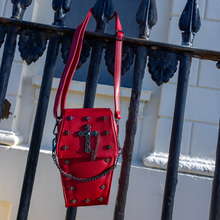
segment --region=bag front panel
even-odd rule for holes
[[[96,180],[88,182],[81,182],[74,180],[69,179],[61,174],[61,176],[66,207],[90,206],[93,205],[107,205],[109,200],[111,185],[113,174],[112,170],[110,173]],[[70,163],[66,164],[65,161],[66,159],[59,160],[60,167],[66,172],[70,174],[79,178],[89,178],[101,174],[110,167],[114,165],[115,161],[115,158],[111,158],[107,163],[106,158],[99,158],[92,162],[88,159],[84,158],[82,159],[78,159],[72,158],[74,159],[68,159]]]
[[[119,149],[117,138],[117,127],[114,119],[111,110],[106,108],[107,109],[66,109],[63,115],[63,118],[59,127],[58,131],[58,135],[57,152],[58,158],[91,158],[91,152],[86,154],[85,149],[87,140],[87,146],[95,152],[97,153],[96,157],[116,157],[118,153],[118,147]],[[88,136],[86,137],[89,132],[91,134],[88,139]]]

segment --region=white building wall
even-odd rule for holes
[[[211,193],[220,109],[220,76],[214,62],[193,59],[190,77],[181,150],[179,181],[177,187],[174,209],[174,220],[208,220]],[[142,219],[154,220],[160,219],[165,181],[165,171],[171,131],[176,88],[177,74],[165,85],[159,87],[152,81],[146,67],[146,73],[144,79],[139,114],[138,129],[135,141],[134,152],[126,209],[125,220]],[[21,60],[18,50],[15,56],[6,98],[11,104],[10,117],[1,121],[0,126],[0,142],[9,146],[0,146],[0,208],[7,206],[4,210],[10,210],[9,220],[16,219],[28,148],[30,141],[45,59],[46,53],[35,63],[29,66]],[[29,215],[29,220],[48,219],[64,219],[65,211],[61,185],[58,171],[54,165],[50,155],[52,132],[54,121],[52,114],[53,103],[59,80],[54,78],[40,156]],[[153,29],[151,35],[152,40],[172,43],[181,45],[181,33],[178,27],[178,20],[186,2],[182,0],[158,0],[158,23]],[[220,50],[218,39],[220,35],[220,18],[219,14],[220,4],[218,0],[199,0],[200,12],[202,20],[201,30],[195,35],[194,46],[200,48]],[[120,169],[120,164],[115,172],[109,206],[101,206],[78,209],[77,219],[112,219]],[[51,24],[53,20],[53,12],[50,1],[42,0],[33,2],[26,11],[24,20]],[[82,107],[84,83],[72,82],[66,105],[72,107]],[[101,107],[108,106],[113,108],[112,86],[98,85],[95,107]],[[125,124],[129,102],[130,90],[125,88],[121,90],[120,104],[123,117],[120,126],[120,142],[123,146],[125,130]],[[0,0],[1,9],[1,16],[11,17],[11,2],[6,0]],[[3,45],[0,51],[0,57],[2,57]],[[8,219],[6,212],[4,220]]]

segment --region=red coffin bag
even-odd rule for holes
[[[54,130],[55,138],[53,142],[53,148],[52,157],[61,174],[62,183],[66,207],[72,207],[108,204],[114,168],[116,167],[119,153],[118,132],[118,121],[121,117],[119,109],[119,99],[121,71],[122,43],[124,36],[117,13],[115,11],[116,27],[115,65],[114,68],[114,92],[115,112],[114,117],[112,111],[108,108],[94,108],[72,109],[65,109],[66,98],[71,80],[76,69],[80,56],[85,30],[92,12],[91,8],[86,18],[78,27],[75,31],[68,59],[61,77],[54,105],[54,116],[57,122]],[[60,105],[60,116],[58,116],[58,109]],[[57,134],[55,132],[57,126]]]

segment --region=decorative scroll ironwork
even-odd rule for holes
[[[61,51],[64,65],[65,64],[66,64],[69,54],[69,53],[71,46],[72,40],[72,36],[70,36],[66,35],[62,37],[62,44]],[[91,44],[89,40],[84,39],[80,57],[77,67],[78,70],[86,61],[90,54],[90,50]]]
[[[136,20],[139,25],[139,38],[142,38],[149,39],[150,31],[152,28],[157,22],[157,15],[156,0],[142,0],[136,15]]]
[[[6,32],[6,27],[2,26],[0,26],[0,48],[4,42],[4,40]]]
[[[23,17],[24,13],[26,9],[26,7],[30,6],[30,5],[32,2],[32,0],[11,0],[11,1],[13,5],[13,9],[11,18],[13,18],[21,20]]]
[[[53,0],[52,5],[53,8],[55,12],[54,16],[54,20],[53,25],[64,26],[65,24],[65,17],[66,13],[70,10],[71,4],[71,0]]]
[[[171,52],[158,50],[153,50],[150,54],[148,66],[149,67],[149,71],[154,82],[155,81],[159,87],[162,83],[164,83],[168,82],[171,77],[173,77],[173,76],[177,69],[178,59],[177,54]]]
[[[19,43],[18,42],[19,48],[19,49],[22,59],[26,61],[28,65],[32,63],[32,62],[36,62],[43,54],[46,48],[47,40],[48,37],[46,33],[37,31],[29,30],[22,30],[20,34]]]
[[[129,70],[131,65],[132,65],[134,57],[134,51],[131,46],[127,44],[123,44],[122,59],[122,66],[121,75],[123,75]],[[107,67],[109,73],[113,76],[114,76],[114,71],[115,53],[115,43],[111,42],[110,42],[106,43],[105,59],[105,63]]]
[[[201,22],[199,12],[198,0],[188,0],[180,18],[179,23],[179,27],[182,32],[183,30],[182,37],[182,45],[191,46],[193,45],[194,34],[198,32],[201,26]]]
[[[105,32],[106,30],[107,25],[110,19],[111,20],[114,16],[114,5],[113,0],[97,0],[95,5],[93,9],[93,15],[96,20],[96,32]]]
[[[91,44],[89,40],[84,39],[83,42],[83,44],[80,57],[77,67],[78,70],[86,61],[90,54],[90,50]]]

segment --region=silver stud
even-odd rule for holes
[[[85,201],[87,203],[89,203],[90,199],[87,198]]]
[[[105,131],[105,134],[108,135],[109,135],[110,132],[109,131]]]
[[[108,119],[104,116],[105,117],[102,117],[103,122],[104,121]]]
[[[70,116],[69,119],[71,121],[75,118],[72,116]]]
[[[91,119],[88,115],[85,119],[88,121]]]
[[[65,132],[67,135],[71,134],[71,132],[69,130]]]
[[[70,202],[75,203],[78,201],[75,199],[74,199]]]
[[[65,164],[69,164],[70,161],[69,160],[65,160]]]
[[[105,188],[105,185],[101,185],[100,188],[103,189]]]
[[[107,148],[109,150],[113,147],[110,145],[108,145]]]
[[[65,145],[63,146],[63,150],[67,150],[68,147]]]
[[[103,197],[99,197],[98,200],[101,201],[103,200]]]
[[[106,158],[105,161],[106,162],[108,163],[110,160],[110,158]]]
[[[70,190],[72,191],[74,188],[73,186],[70,186],[69,189]]]

